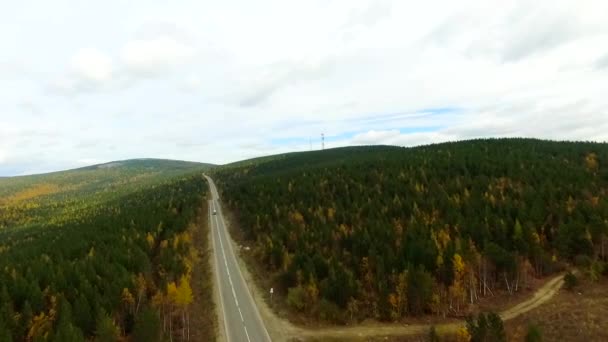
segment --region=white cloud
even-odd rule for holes
[[[128,7],[118,0],[108,0],[101,5],[79,5],[63,0],[37,4],[38,11],[32,11],[29,2],[11,2],[10,11],[0,11],[0,46],[10,46],[0,56],[0,147],[4,160],[0,174],[17,174],[24,170],[45,170],[79,165],[78,160],[107,161],[137,157],[158,157],[223,162],[272,153],[309,149],[310,136],[314,147],[320,146],[320,132],[326,133],[328,147],[373,143],[407,145],[490,136],[523,136],[558,139],[606,140],[608,117],[607,76],[608,2],[590,0],[488,1],[467,0],[452,2],[433,0],[415,3],[393,0],[318,0],[291,2],[273,0],[206,2],[187,0],[180,3],[133,0]],[[39,87],[50,83],[52,92]],[[43,129],[52,125],[52,135]]]
[[[72,57],[71,66],[78,77],[84,80],[93,82],[102,83],[111,80],[113,69],[112,61],[109,57],[96,49],[92,48],[86,48],[80,50]]]
[[[381,131],[371,130],[362,134],[358,134],[351,139],[351,143],[358,145],[383,144],[387,143],[395,138],[400,136],[400,132],[397,130],[391,130]]]
[[[155,75],[172,67],[188,62],[195,54],[195,49],[187,44],[183,43],[168,35],[160,35],[151,39],[140,39],[131,41],[126,44],[122,51],[122,58],[128,70],[137,73],[151,75]]]

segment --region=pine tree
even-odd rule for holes
[[[142,310],[137,317],[133,332],[133,342],[161,342],[161,333],[160,320],[156,311],[147,307],[146,309]]]
[[[100,312],[97,319],[96,323],[95,338],[95,342],[117,342],[120,336],[119,329],[111,318],[104,312]]]

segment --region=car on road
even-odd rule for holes
[[[216,209],[213,209],[213,215],[216,215],[217,213]]]

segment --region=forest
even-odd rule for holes
[[[237,163],[213,170],[223,201],[235,215],[244,238],[251,243],[254,257],[278,289],[278,296],[293,313],[324,321],[348,323],[370,318],[386,321],[398,321],[404,318],[425,315],[465,317],[475,303],[498,292],[509,295],[528,287],[531,280],[553,274],[575,264],[596,279],[607,273],[608,221],[608,144],[580,142],[558,142],[529,139],[487,139],[438,144],[412,148],[386,147],[352,147],[289,154]]]
[[[189,340],[191,306],[193,302],[192,275],[197,256],[193,243],[196,226],[194,221],[205,202],[207,187],[201,171],[206,167],[201,164],[148,160],[124,162],[44,175],[1,179],[0,189],[0,341],[115,341],[127,338],[134,341]]]

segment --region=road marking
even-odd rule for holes
[[[251,342],[247,329],[247,328],[244,324],[244,328],[248,342]]]
[[[237,260],[235,259],[236,266],[237,268],[237,272],[239,275],[245,288],[245,290],[250,299],[250,303],[251,302],[259,323],[262,327],[266,336],[268,341],[272,341],[265,325],[262,319],[254,299],[250,292],[247,284],[241,271]],[[222,223],[225,227],[225,223],[222,215],[221,214],[221,208],[219,205],[216,209],[217,212],[216,221],[218,220],[219,215]],[[228,242],[228,247],[236,259],[236,255],[229,240]],[[219,224],[218,226],[218,233],[219,231]]]
[[[247,284],[243,276],[235,254],[225,228],[220,232],[220,220],[225,227],[225,223],[223,217],[218,218],[221,214],[221,208],[217,202],[218,195],[217,194],[217,190],[214,185],[212,179],[208,178],[209,185],[215,198],[213,201],[213,207],[216,211],[215,219],[216,223],[216,231],[220,243],[220,247],[224,261],[229,283],[232,291],[233,297],[241,318],[248,342],[252,342],[251,341],[236,294],[227,262],[227,259],[222,237],[224,234],[224,239],[228,239],[228,247],[227,247],[232,254],[237,270],[238,275],[240,278],[255,313],[259,324],[261,325],[268,341],[272,341],[265,325],[262,319],[256,304],[250,292]],[[227,326],[225,323],[225,327],[227,330]],[[225,315],[225,309],[224,311],[224,317]]]
[[[224,320],[223,323],[227,341],[230,341],[230,337],[229,332],[227,325],[228,324],[226,315],[226,311],[224,305],[224,300],[221,288],[221,280],[219,274],[219,266],[218,255],[214,253],[215,255],[215,261],[216,269],[215,271],[216,275],[216,279],[218,286],[218,290],[220,298],[220,303]],[[212,244],[215,252],[217,250],[215,244],[215,234],[213,234],[213,224],[212,219],[211,206],[209,206],[209,213],[210,223],[212,234]],[[214,203],[212,199],[211,204]],[[219,234],[218,237],[219,239]]]
[[[241,319],[246,335],[248,342],[251,342],[245,323],[244,318],[242,314],[234,287],[229,270],[227,262],[227,259],[221,236],[219,232],[219,227],[220,227],[218,219],[216,214],[215,221],[216,219],[216,226],[219,239],[220,243],[220,247],[223,256],[227,274],[233,297]],[[215,210],[215,200],[213,203]]]

